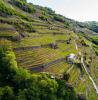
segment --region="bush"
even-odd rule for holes
[[[44,7],[42,10],[48,14],[50,15],[54,15],[55,14],[55,10],[54,12],[51,8]]]
[[[58,15],[54,15],[54,20],[61,22],[65,22],[64,18],[62,16]]]
[[[34,9],[32,4],[31,3],[27,3],[27,1],[25,0],[12,0],[12,3],[23,10],[30,13],[34,13],[35,11],[35,9]]]
[[[46,17],[48,16],[42,15],[38,17],[42,20],[46,20],[46,22],[48,18]]]
[[[0,88],[0,100],[15,100],[15,95],[14,97],[13,89],[11,87],[7,86],[6,86],[2,88]]]
[[[16,13],[15,10],[5,5],[3,1],[0,1],[0,12],[5,13],[8,15],[14,15]]]
[[[70,76],[68,73],[64,72],[63,77],[64,80],[68,81]]]

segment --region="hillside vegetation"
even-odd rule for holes
[[[97,31],[92,29],[90,24],[86,23],[78,22],[55,13],[51,8],[43,7],[29,3],[25,0],[0,0],[0,100],[98,100],[98,94],[91,80],[90,81],[89,74],[92,78],[94,83],[98,86],[98,62],[97,64],[98,58],[98,35]],[[73,59],[69,59],[71,54],[75,56]],[[85,72],[84,63],[87,70]],[[83,62],[80,60],[83,59]],[[88,71],[89,75],[87,73]]]
[[[3,44],[1,49],[0,47],[0,100],[59,100],[59,99],[63,100],[67,99],[72,100],[77,100],[77,98],[76,94],[72,86],[67,85],[65,80],[53,80],[50,75],[49,75],[46,73],[32,74],[26,70],[22,69],[23,68],[18,68],[17,64],[15,60],[15,56],[9,45],[7,46],[9,47],[4,47],[4,45]],[[5,43],[7,42],[6,40]]]

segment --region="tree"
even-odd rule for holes
[[[6,86],[2,88],[0,88],[0,100],[15,100],[15,95],[14,97],[13,89],[11,87],[7,86]]]
[[[68,73],[64,72],[63,77],[64,80],[68,81],[70,76]]]
[[[5,51],[5,48],[0,48],[0,75],[1,73],[0,77],[0,81],[1,85],[4,84],[8,84],[9,83],[10,85],[11,81],[12,77],[13,77],[17,70],[17,64],[15,60],[15,56],[13,52],[11,51]]]
[[[59,88],[58,86],[57,95],[57,99],[62,100],[77,100],[77,96],[72,86],[71,86],[65,83],[67,82],[64,80],[57,80],[58,84]]]

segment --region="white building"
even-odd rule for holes
[[[75,59],[76,61],[76,57],[75,54],[71,53],[71,54],[67,56],[67,62],[71,64],[72,64]]]

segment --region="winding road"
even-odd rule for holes
[[[81,52],[79,52],[78,46],[76,42],[75,41],[75,45],[76,49],[81,56],[81,63],[84,68],[86,73],[91,81],[96,92],[98,95],[98,88],[95,82],[89,73],[84,62],[84,59]]]
[[[96,84],[93,79],[89,73],[86,68],[86,65],[85,65],[83,57],[81,57],[81,62],[86,72],[89,77],[89,78],[91,81],[94,87],[94,90],[95,88],[97,95],[98,93],[98,88]]]

